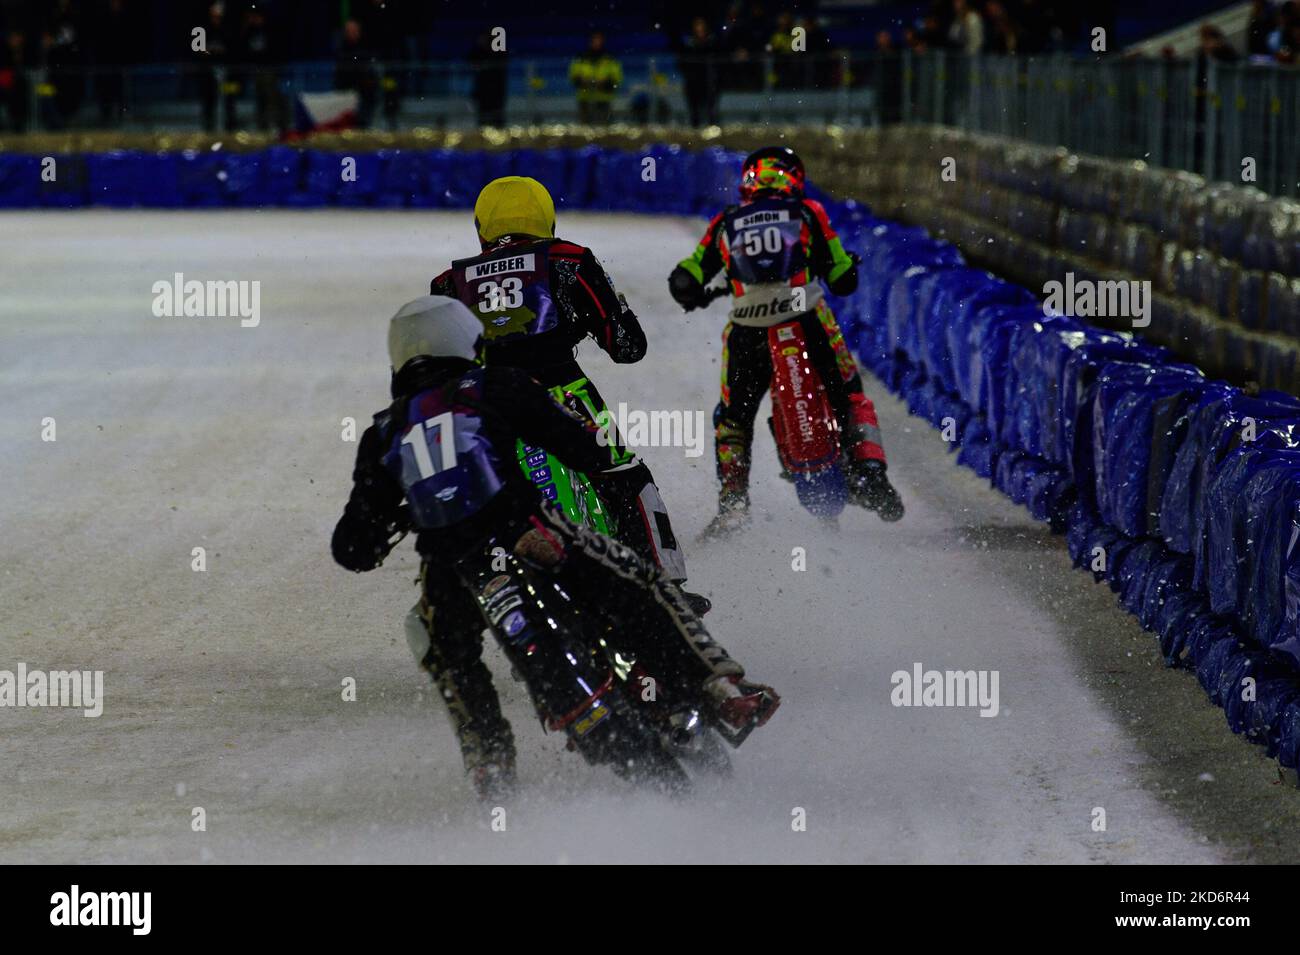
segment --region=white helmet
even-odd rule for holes
[[[427,295],[403,305],[390,321],[388,336],[388,348],[392,369],[398,372],[410,360],[420,356],[464,358],[471,361],[476,358],[483,327],[479,319],[459,300],[443,296]]]

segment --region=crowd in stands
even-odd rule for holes
[[[873,61],[854,73],[854,56],[838,46],[814,16],[768,6],[760,0],[739,0],[731,3],[718,23],[697,15],[679,45],[678,63],[692,125],[705,125],[716,121],[718,97],[722,91],[764,88],[789,89],[831,89],[846,83],[877,82],[896,87],[898,67],[888,61],[905,49],[916,55],[938,50],[972,54],[1036,54],[1067,48],[1080,29],[1074,6],[1060,0],[933,0],[916,22],[899,24],[876,34]]]
[[[947,50],[967,54],[1009,54],[1032,55],[1069,49],[1081,31],[1081,12],[1077,6],[1060,0],[961,0],[932,0],[927,11],[918,23],[906,25],[900,33],[883,30],[877,37],[877,50],[891,53],[905,48],[916,54],[937,50]],[[1097,4],[1089,11],[1088,23],[1107,26],[1110,18],[1105,4]]]
[[[47,121],[55,127],[81,110],[86,93],[86,83],[72,80],[88,67],[102,67],[106,77],[94,86],[94,96],[102,118],[106,121],[123,109],[124,85],[119,67],[134,60],[142,30],[124,0],[108,0],[92,5],[68,0],[55,0],[44,4],[0,7],[0,112],[4,112],[8,128],[21,131],[31,123],[32,87],[28,71],[42,67],[46,69],[46,88],[39,91],[50,101]]]
[[[328,15],[306,16],[323,8],[300,0],[176,0],[176,23],[202,25],[202,43],[186,48],[191,28],[156,31],[150,17],[157,9],[142,0],[0,0],[0,129],[62,128],[97,117],[102,127],[121,123],[129,101],[125,68],[137,63],[183,63],[183,93],[193,98],[205,129],[286,130],[290,112],[283,85],[284,64],[332,50],[334,88],[356,93],[358,124],[397,123],[402,97],[423,92],[428,78],[415,65],[427,62],[438,13],[432,0],[351,0],[323,5]],[[860,27],[849,48],[832,37],[837,21],[830,6],[818,14],[816,2],[756,0],[703,0],[655,26],[669,42],[692,125],[716,123],[720,96],[725,91],[828,90],[854,84],[877,83],[885,101],[902,80],[897,54],[955,53],[1026,56],[1086,48],[1088,33],[1097,26],[1113,27],[1117,0],[929,0],[915,19],[892,20],[865,44]],[[619,97],[626,97],[633,119],[668,115],[665,94],[651,84],[650,96],[625,87],[623,64],[596,31],[566,72],[579,120],[596,124],[610,122]],[[1201,28],[1198,62],[1259,62],[1300,65],[1300,0],[1253,0],[1249,27],[1239,50],[1211,23]],[[471,77],[471,97],[480,125],[502,125],[507,117],[509,54],[486,31],[466,42],[464,63]],[[162,58],[155,47],[160,34],[179,33],[173,55]]]
[[[1254,64],[1300,65],[1300,4],[1292,0],[1276,5],[1266,0],[1253,0],[1243,50],[1239,50],[1229,42],[1221,30],[1212,24],[1202,25],[1200,33],[1200,56],[1220,62],[1237,62],[1246,60]]]
[[[89,120],[87,98],[98,106],[100,126],[113,126],[121,121],[127,108],[126,67],[154,63],[183,66],[183,87],[197,101],[205,129],[216,129],[220,117],[223,129],[285,130],[290,117],[280,83],[283,64],[313,55],[310,39],[323,32],[335,50],[335,87],[357,92],[362,123],[368,125],[380,110],[390,122],[396,117],[401,82],[385,80],[376,69],[376,63],[429,58],[422,46],[433,30],[432,5],[411,0],[351,0],[342,18],[337,3],[306,6],[293,0],[177,0],[161,42],[153,18],[158,8],[141,0],[11,0],[0,3],[0,129],[24,130],[37,119],[42,128],[57,129]],[[33,90],[31,74],[43,69],[43,80]],[[31,116],[33,102],[40,117]]]

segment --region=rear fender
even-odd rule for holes
[[[839,459],[838,427],[823,382],[809,359],[806,337],[798,321],[773,326],[767,330],[773,370],[771,389],[774,428],[780,457],[785,468],[795,475],[821,472],[835,465]]]

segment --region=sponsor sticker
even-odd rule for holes
[[[482,594],[485,599],[489,598],[503,587],[510,579],[509,575],[502,574],[495,577],[483,588]]]
[[[466,270],[466,281],[472,281],[488,276],[513,272],[529,272],[535,269],[535,253],[529,253],[524,255],[492,260],[469,266]]]
[[[573,724],[575,733],[580,736],[584,736],[609,715],[610,709],[598,700],[590,712]]]
[[[522,598],[517,594],[511,592],[500,595],[494,602],[499,606],[489,606],[488,611],[489,619],[492,625],[499,625],[504,616],[510,611],[522,606]]]
[[[734,222],[734,229],[738,231],[752,226],[791,221],[789,210],[764,210],[737,218]]]
[[[516,611],[510,614],[505,619],[503,623],[503,627],[508,637],[515,637],[523,630],[526,622],[522,612]]]

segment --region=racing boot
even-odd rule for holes
[[[511,727],[502,714],[499,701],[490,672],[476,652],[481,652],[481,643],[474,644],[475,653],[453,654],[430,640],[429,622],[433,615],[422,600],[413,607],[406,620],[408,642],[424,670],[429,673],[447,708],[448,715],[459,744],[466,773],[478,796],[485,800],[503,799],[511,795],[515,786],[515,748]]]
[[[715,449],[717,472],[720,482],[718,513],[701,535],[702,540],[718,539],[730,535],[748,524],[750,503],[748,491],[751,460],[752,429],[735,424],[715,411]]]
[[[874,459],[849,462],[847,466],[847,481],[850,502],[876,512],[883,521],[895,522],[904,516],[904,506],[896,490],[888,480],[885,462]]]
[[[737,673],[712,677],[704,685],[708,700],[713,704],[713,713],[719,723],[722,734],[734,746],[738,746],[756,728],[765,724],[780,706],[780,696],[770,687],[750,682]]]
[[[719,504],[718,513],[709,523],[701,534],[701,540],[706,541],[724,539],[747,527],[750,521],[750,501],[747,493],[736,495],[724,493],[719,494]]]

